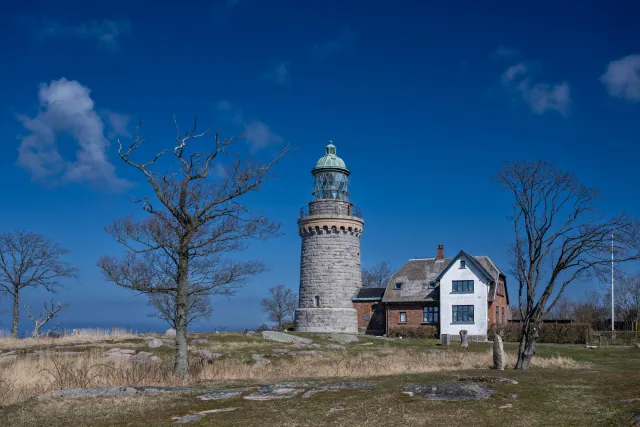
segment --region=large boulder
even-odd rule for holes
[[[264,339],[270,340],[278,342],[289,343],[296,343],[311,344],[313,340],[306,338],[290,334],[274,331],[262,331],[262,335]]]
[[[444,382],[446,383],[422,384],[412,384],[404,387],[403,392],[411,396],[421,396],[430,400],[448,400],[452,401],[465,400],[478,400],[490,398],[494,391],[474,382]]]
[[[504,370],[505,360],[505,355],[503,346],[503,342],[501,336],[495,333],[493,344],[493,368],[497,370]]]
[[[163,341],[157,338],[153,338],[155,339],[152,339],[147,342],[147,346],[150,348],[155,348],[162,347],[163,345]]]
[[[329,341],[330,340],[342,344],[347,344],[356,342],[360,341],[358,337],[354,335],[348,334],[333,333],[328,336]]]
[[[219,358],[223,357],[223,354],[219,353],[215,353],[207,350],[197,350],[192,353],[197,359],[201,364],[211,364],[216,360]]]
[[[167,330],[166,331],[164,335],[167,336],[174,337],[176,336],[176,332],[175,329],[171,328]]]
[[[460,333],[460,337],[461,347],[467,348],[469,344],[468,341],[468,331],[466,330],[460,330],[459,335]]]
[[[272,362],[268,359],[267,359],[261,355],[257,354],[252,354],[252,358],[253,364],[259,366],[263,366],[271,363]]]

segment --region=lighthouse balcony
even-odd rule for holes
[[[347,202],[335,200],[317,200],[312,202],[307,206],[302,207],[300,210],[300,218],[318,215],[343,216],[348,216],[362,219],[362,211],[359,207],[355,206],[350,202]]]

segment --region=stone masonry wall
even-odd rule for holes
[[[301,332],[332,332],[357,333],[357,313],[355,309],[351,308],[301,308],[296,310],[295,314],[294,329]]]
[[[352,203],[347,201],[333,200],[329,200],[321,199],[309,203],[309,215],[325,214],[334,215],[352,215]]]

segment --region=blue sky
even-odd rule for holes
[[[3,53],[0,84],[0,132],[4,156],[0,157],[0,178],[5,183],[0,208],[0,232],[22,227],[45,234],[71,249],[69,260],[82,271],[79,280],[66,283],[57,298],[72,305],[60,318],[60,326],[123,326],[162,329],[163,325],[147,317],[146,300],[105,281],[95,264],[100,256],[122,253],[103,228],[115,218],[140,211],[128,198],[146,191],[139,178],[116,157],[115,137],[128,138],[141,118],[148,155],[174,143],[173,113],[186,128],[196,112],[202,125],[217,128],[225,135],[248,133],[240,149],[266,160],[287,143],[299,148],[283,159],[262,192],[250,197],[251,206],[281,223],[286,236],[253,246],[241,256],[263,259],[271,271],[258,277],[232,299],[214,300],[214,317],[198,328],[255,326],[265,320],[258,306],[268,287],[281,283],[298,288],[300,243],[296,227],[297,211],[311,199],[311,169],[330,139],[352,172],[352,200],[362,208],[366,220],[361,252],[364,267],[386,259],[398,268],[408,258],[433,256],[440,242],[449,256],[462,249],[477,255],[488,255],[507,270],[507,246],[512,240],[509,197],[493,179],[503,161],[547,158],[603,192],[602,210],[640,215],[640,200],[635,196],[640,118],[640,7],[633,2],[539,2],[527,7],[510,2],[494,2],[492,9],[479,2],[447,2],[446,6],[425,2],[229,0],[149,4],[145,2],[28,1],[7,3],[0,18],[0,47]],[[46,295],[29,291],[25,301],[37,307]],[[580,295],[597,284],[575,286],[570,293]],[[2,316],[0,328],[8,326],[8,315]],[[62,109],[51,108],[55,101],[65,102]],[[32,155],[34,146],[44,154]]]

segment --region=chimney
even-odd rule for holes
[[[437,255],[436,260],[438,260],[442,261],[445,259],[444,252],[444,246],[443,244],[439,244],[437,247]]]

